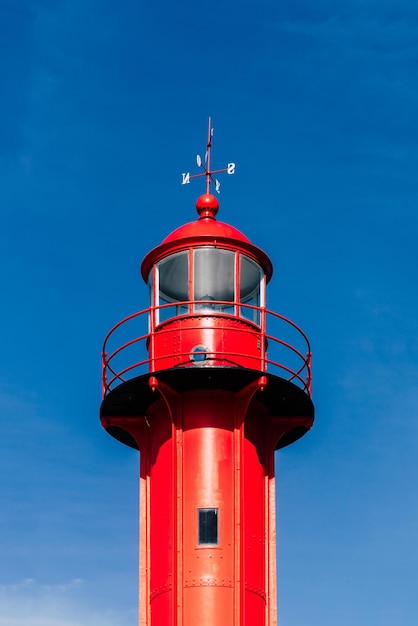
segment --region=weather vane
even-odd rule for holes
[[[211,171],[211,156],[212,138],[215,130],[211,126],[211,119],[209,116],[208,121],[208,134],[205,157],[203,162],[201,156],[197,155],[196,159],[198,167],[202,168],[203,172],[198,174],[192,175],[188,172],[182,174],[182,185],[189,184],[191,179],[204,176],[206,177],[206,194],[210,194],[210,186],[211,182],[215,185],[215,189],[218,194],[220,193],[220,183],[213,175],[218,173],[227,172],[227,174],[231,175],[235,173],[235,163],[228,163],[226,168]]]

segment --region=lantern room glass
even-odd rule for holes
[[[159,314],[157,323],[161,322],[176,316],[187,314],[188,310],[188,306],[180,303],[189,301],[188,291],[189,281],[188,251],[184,251],[179,253],[171,255],[157,264],[157,288],[158,292],[157,307],[163,307],[158,309]]]
[[[207,248],[194,249],[194,257],[193,264],[194,268],[193,287],[193,300],[202,302],[200,304],[195,301],[195,311],[220,312],[234,314],[235,288],[235,252],[216,248]],[[225,304],[230,301],[232,304]]]
[[[240,316],[260,325],[260,296],[263,273],[259,265],[252,260],[241,254],[240,263],[240,277],[239,284],[240,296],[239,300],[242,305],[240,308]]]
[[[260,299],[264,300],[262,288],[264,277],[262,269],[255,261],[238,252],[208,246],[182,251],[171,255],[157,263],[154,269],[155,280],[152,280],[152,271],[149,280],[151,295],[151,302],[157,307],[155,319],[156,324],[178,316],[193,313],[210,315],[220,313],[241,317],[259,326],[260,322]]]

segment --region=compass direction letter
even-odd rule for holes
[[[190,182],[190,173],[189,172],[185,173],[182,173],[182,185],[191,183]]]

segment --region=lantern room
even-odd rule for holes
[[[145,256],[141,266],[141,275],[149,290],[149,302],[148,307],[130,315],[115,325],[107,335],[103,347],[102,391],[106,406],[121,399],[121,384],[125,384],[127,397],[133,398],[132,390],[142,379],[154,389],[154,373],[179,373],[186,368],[189,382],[202,376],[214,381],[218,374],[223,376],[262,375],[277,377],[291,384],[292,393],[295,386],[309,397],[311,388],[311,352],[308,338],[296,324],[282,315],[268,309],[266,305],[266,289],[274,271],[269,257],[236,228],[217,219],[219,202],[210,192],[198,197],[196,204],[198,218],[177,228]]]
[[[250,242],[239,230],[216,219],[219,206],[217,198],[209,193],[199,197],[196,204],[198,219],[177,229],[145,257],[141,267],[142,276],[150,289],[150,332],[149,351],[152,371],[185,366],[224,366],[243,367],[260,370],[265,357],[265,332],[264,315],[266,304],[266,285],[272,274],[272,265],[266,254]]]

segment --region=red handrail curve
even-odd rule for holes
[[[254,359],[255,363],[254,368],[263,372],[267,371],[267,366],[271,366],[273,374],[279,369],[278,376],[294,382],[304,390],[310,398],[312,377],[311,368],[311,349],[309,341],[305,333],[293,322],[287,318],[275,312],[239,302],[211,301],[210,305],[246,308],[260,312],[261,328],[245,318],[217,311],[207,317],[215,318],[224,317],[232,319],[240,319],[249,323],[248,329],[244,327],[237,331],[242,333],[254,332],[255,327],[269,344],[269,359],[264,352],[261,357],[233,352],[202,352],[209,360],[213,358],[227,360],[234,364],[234,359],[242,357]],[[144,342],[146,351],[153,342],[153,335],[173,332],[173,328],[164,328],[161,323],[155,330],[141,333],[122,343],[117,338],[117,331],[129,323],[142,317],[141,322],[147,324],[149,318],[155,311],[175,306],[180,306],[188,307],[205,304],[204,302],[185,301],[147,308],[132,314],[117,323],[108,333],[104,341],[102,355],[102,396],[104,397],[115,385],[141,374],[155,371],[155,363],[168,355],[159,357],[149,352],[153,355],[135,362],[130,362],[120,369],[111,363],[117,355],[126,354],[126,350],[131,346]],[[285,329],[290,327],[296,332],[296,336],[304,342],[305,354],[289,342],[274,335],[266,333],[265,327],[267,316],[282,322]],[[299,364],[296,368],[288,364],[278,361],[274,354],[277,347],[297,357]],[[184,357],[185,361],[178,366],[190,364],[190,353],[176,353],[176,357]],[[117,346],[108,354],[110,344],[114,342]],[[192,327],[188,326],[188,330],[199,329],[200,326]],[[153,328],[152,320],[149,328]],[[175,317],[190,317],[187,315]]]

